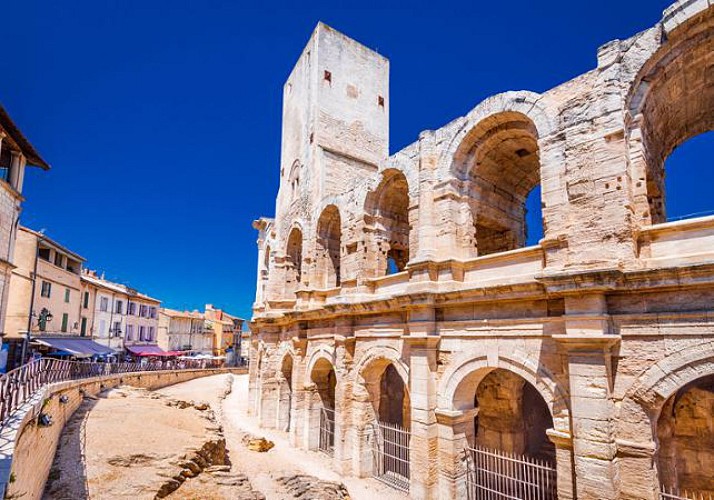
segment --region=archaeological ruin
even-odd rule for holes
[[[284,86],[281,165],[275,217],[257,219],[259,257],[250,370],[250,398],[263,427],[285,430],[294,446],[323,451],[343,474],[376,478],[421,499],[489,498],[632,499],[684,498],[684,490],[714,494],[714,216],[668,221],[664,161],[682,143],[714,128],[714,3],[710,0],[681,0],[666,10],[658,24],[626,40],[615,40],[598,48],[596,68],[544,93],[513,91],[492,96],[438,130],[425,130],[412,145],[389,155],[389,60],[322,23],[318,25]],[[530,247],[525,201],[535,189],[541,200],[543,237]],[[697,168],[711,168],[710,157]]]

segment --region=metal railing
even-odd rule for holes
[[[714,500],[714,496],[712,493],[708,493],[686,490],[680,491],[679,489],[675,488],[662,487],[661,492],[661,500]]]
[[[221,360],[184,360],[165,362],[141,363],[110,363],[71,361],[47,358],[40,358],[15,369],[0,377],[0,426],[4,426],[8,419],[19,407],[32,398],[34,394],[44,386],[54,383],[122,373],[193,369],[217,368],[223,365]]]
[[[410,441],[410,431],[396,424],[378,421],[372,424],[373,456],[373,477],[386,484],[399,490],[408,492],[410,479],[410,455],[409,451]]]
[[[318,449],[323,452],[331,456],[334,454],[335,430],[335,410],[328,408],[322,408],[320,414],[320,432]]]
[[[469,500],[557,500],[557,475],[555,465],[545,461],[526,456],[476,446],[466,448],[467,482],[467,495]]]

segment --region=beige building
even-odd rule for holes
[[[6,323],[11,275],[14,268],[14,257],[15,241],[21,208],[25,169],[27,165],[40,167],[46,171],[50,168],[14,123],[4,108],[0,105],[0,332],[4,335],[8,332]],[[12,347],[10,358],[14,353],[16,343]]]
[[[252,408],[264,426],[287,431],[294,446],[325,451],[342,474],[373,476],[420,499],[483,498],[635,499],[684,498],[675,491],[714,492],[714,429],[712,425],[714,360],[714,217],[666,221],[665,160],[683,142],[714,127],[714,5],[708,1],[680,0],[665,11],[660,23],[630,38],[609,42],[598,49],[595,68],[544,93],[516,91],[494,95],[439,129],[423,131],[414,144],[388,155],[389,63],[384,57],[320,23],[284,86],[281,174],[274,218],[255,221],[259,234],[258,284],[253,316],[250,373]],[[526,248],[525,198],[536,188],[540,188],[544,238]]]
[[[17,233],[14,261],[15,265],[11,277],[7,313],[5,341],[11,344],[10,356],[15,361],[19,361],[18,355],[29,327],[32,336],[65,335],[87,335],[81,331],[82,323],[80,319],[80,277],[85,259],[43,234],[20,225]]]
[[[213,330],[206,328],[204,315],[198,311],[181,311],[165,308],[160,308],[159,313],[158,336],[158,346],[166,351],[187,351],[212,354],[214,339]]]
[[[240,334],[244,320],[235,316],[231,315],[220,309],[216,308],[211,304],[206,304],[204,316],[206,321],[206,327],[212,331],[214,339],[213,346],[213,353],[217,356],[223,356],[235,351],[241,341]]]
[[[87,270],[81,275],[82,287],[82,317],[87,319],[93,339],[97,342],[123,354],[125,349],[136,354],[150,351],[157,346],[160,300],[147,296],[128,286],[105,279],[94,271]]]

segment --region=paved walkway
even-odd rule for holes
[[[359,478],[343,476],[334,469],[330,458],[322,453],[293,448],[289,443],[287,433],[281,431],[261,429],[255,417],[248,416],[247,411],[249,404],[247,375],[229,375],[234,377],[233,391],[222,403],[222,418],[230,456],[234,468],[248,475],[255,489],[265,494],[267,499],[292,499],[274,479],[287,475],[307,474],[329,481],[339,481],[345,484],[352,498],[356,500],[401,500],[409,497],[371,478]],[[275,448],[266,453],[259,453],[247,451],[240,441],[246,433],[265,437],[275,443]],[[198,380],[186,383],[200,382]]]

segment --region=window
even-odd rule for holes
[[[121,322],[119,321],[115,321],[114,323],[113,332],[113,336],[115,337],[119,337],[121,333]]]
[[[41,288],[41,296],[43,297],[50,298],[51,294],[51,284],[50,282],[42,281]]]
[[[63,267],[63,260],[64,256],[61,254],[57,252],[55,252],[54,264],[59,267]]]
[[[147,315],[147,306],[142,304],[141,306],[140,304],[139,315],[141,317],[146,317]]]
[[[69,303],[70,301],[70,293],[71,293],[69,288],[66,288],[65,291],[64,301],[65,303]]]
[[[131,315],[136,315],[136,303],[132,302],[129,302],[128,305],[128,314]]]
[[[87,309],[88,308],[89,300],[89,292],[87,291],[84,292],[83,303],[83,308]]]
[[[99,335],[102,336],[105,334],[106,330],[106,321],[104,320],[100,320],[99,325]]]
[[[61,330],[63,332],[67,332],[68,324],[68,313],[63,313],[62,317]]]
[[[107,297],[101,297],[100,300],[100,311],[105,312],[107,312],[108,311],[108,307],[109,301]]]
[[[157,308],[155,307],[151,307],[150,310],[150,318],[155,319],[157,314]]]
[[[117,302],[116,300],[115,311],[118,314],[123,314],[123,301],[119,300]]]
[[[50,260],[50,249],[48,248],[39,248],[38,251],[38,257],[43,260],[49,262]]]
[[[154,340],[154,328],[153,326],[149,326],[148,329],[147,340],[150,341]]]
[[[139,339],[140,341],[144,341],[145,339],[145,327],[143,326],[139,326]]]
[[[133,340],[134,329],[134,325],[127,325],[126,328],[126,340],[130,341]]]
[[[81,336],[85,336],[86,335],[87,325],[87,319],[86,317],[82,317],[81,320],[81,325],[80,334]]]

